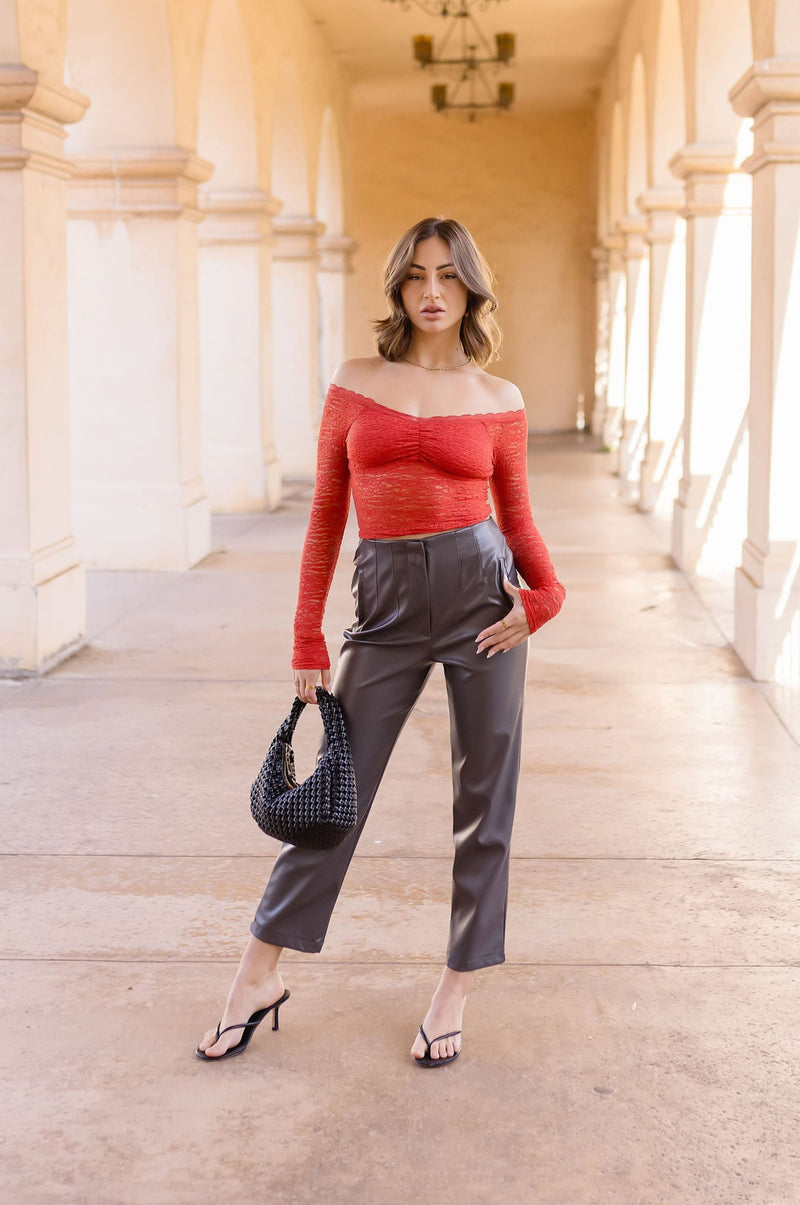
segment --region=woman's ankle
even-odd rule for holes
[[[234,978],[234,983],[242,986],[257,987],[280,977],[278,965],[282,949],[262,942],[251,936],[241,958],[240,963]]]
[[[459,996],[465,999],[473,984],[474,972],[457,972],[445,966],[433,996]]]

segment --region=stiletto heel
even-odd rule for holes
[[[256,1029],[261,1022],[269,1013],[273,1013],[273,1020],[272,1031],[279,1029],[278,1016],[280,1008],[290,996],[290,992],[287,988],[281,997],[271,1005],[252,1014],[247,1022],[231,1025],[221,1031],[219,1022],[216,1031],[216,1042],[227,1031],[241,1028],[244,1032],[239,1042],[223,1054],[218,1056],[209,1056],[197,1047],[195,1052],[197,1057],[205,1061],[216,1062],[244,1053]]]

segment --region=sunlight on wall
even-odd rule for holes
[[[696,571],[701,575],[730,574],[731,566],[739,563],[742,543],[747,531],[748,471],[749,442],[745,416],[732,444],[728,458],[710,487],[698,519],[699,524],[704,530],[703,546]]]
[[[643,425],[647,411],[648,377],[649,269],[647,258],[640,262],[632,291],[632,302],[626,361],[626,381],[625,410],[626,418],[633,418],[637,423]]]
[[[793,253],[787,253],[779,269],[785,281],[786,299],[783,319],[776,341],[778,352],[775,367],[775,428],[780,431],[780,439],[772,441],[771,462],[771,494],[770,503],[773,532],[776,538],[794,539],[800,505],[800,472],[798,468],[798,451],[800,447],[800,402],[796,385],[800,377],[800,186],[790,209],[794,246]]]
[[[624,272],[612,270],[609,275],[611,319],[608,360],[608,383],[607,416],[602,438],[606,446],[615,447],[619,437],[619,424],[624,407],[626,343],[626,284]]]
[[[597,339],[595,360],[594,396],[597,403],[601,405],[605,403],[608,385],[609,369],[609,353],[611,314],[608,292],[606,287],[602,302],[598,309],[597,320]]]
[[[658,458],[654,467],[651,489],[651,500],[658,514],[671,518],[673,503],[681,473],[683,409],[685,361],[683,351],[685,332],[685,244],[682,237],[678,237],[669,246],[655,334],[651,384],[650,426],[649,437],[659,449]]]

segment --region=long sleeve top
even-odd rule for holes
[[[325,399],[318,440],[316,484],[302,552],[291,667],[313,669],[329,668],[330,662],[322,630],[324,611],[345,528],[352,491],[361,539],[380,539],[444,531],[481,522],[490,516],[490,490],[496,519],[527,587],[520,592],[531,633],[557,614],[566,595],[531,513],[527,474],[527,421],[524,409],[490,413],[419,418],[397,410],[333,383]]]

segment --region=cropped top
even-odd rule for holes
[[[324,611],[345,528],[352,490],[361,539],[378,539],[444,531],[481,522],[490,516],[489,489],[494,503],[496,521],[512,553],[516,567],[529,588],[520,591],[531,633],[557,614],[566,596],[531,514],[527,474],[527,421],[524,409],[493,413],[418,418],[387,406],[333,383],[325,398],[318,439],[316,483],[302,552],[291,667],[317,670],[331,665],[322,631]]]

